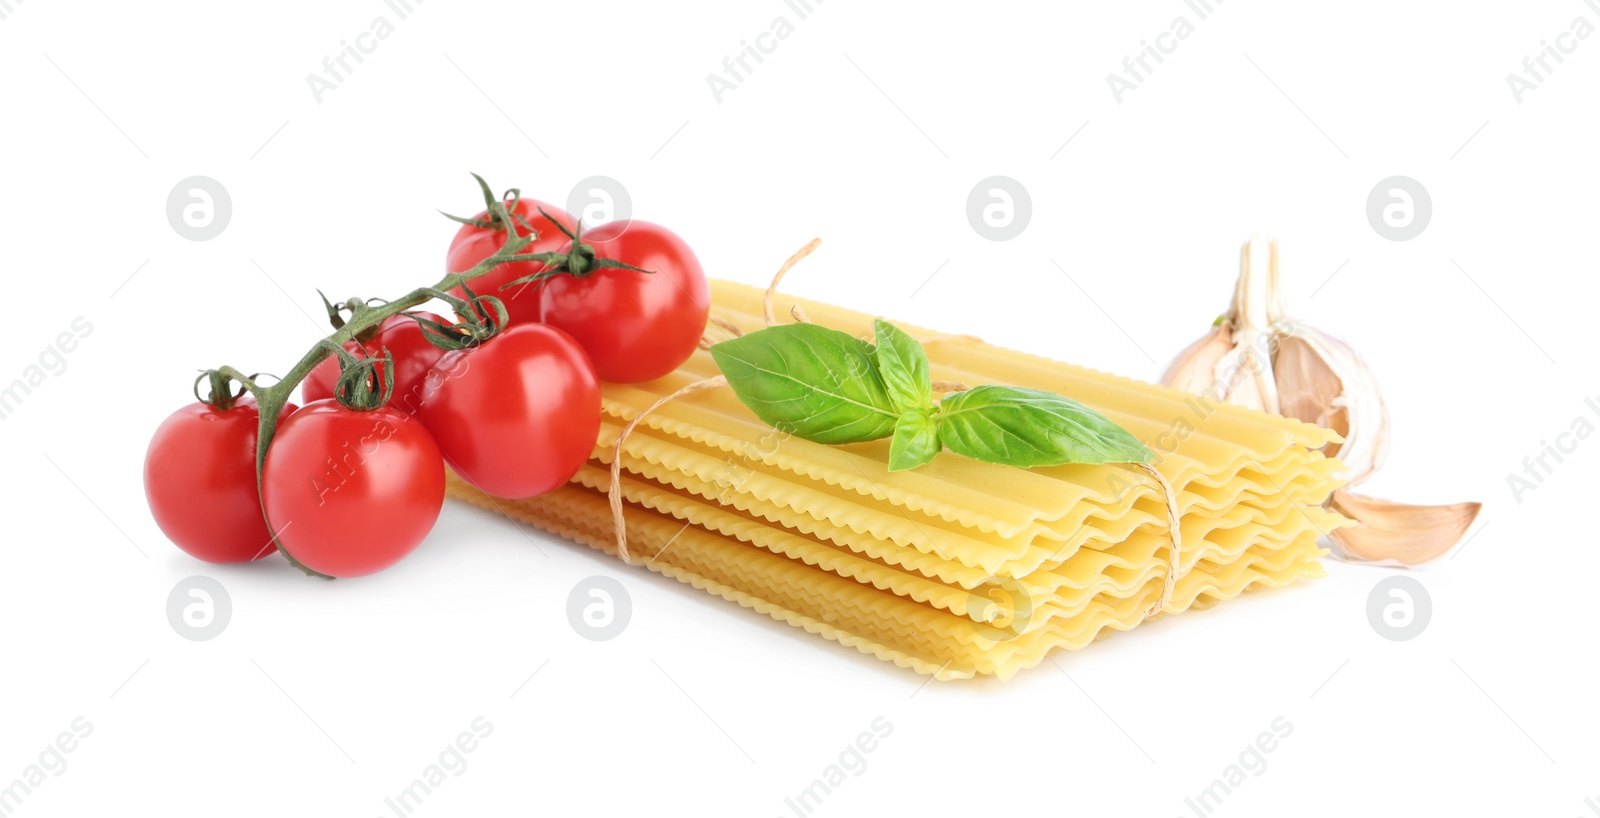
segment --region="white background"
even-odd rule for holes
[[[495,730],[416,815],[637,814],[776,815],[880,715],[895,730],[815,813],[1176,815],[1280,715],[1295,729],[1215,815],[1453,814],[1590,815],[1585,798],[1599,798],[1592,510],[1600,443],[1585,442],[1519,504],[1505,478],[1581,415],[1600,388],[1592,363],[1598,35],[1587,39],[1518,104],[1504,78],[1591,9],[1578,0],[1515,4],[1289,4],[1228,0],[1118,105],[1105,79],[1188,8],[1176,0],[1135,4],[824,4],[803,22],[783,3],[427,3],[402,22],[381,2],[10,3],[0,34],[0,262],[13,305],[0,349],[0,382],[16,378],[77,315],[95,327],[67,364],[4,421],[0,785],[20,774],[79,715],[95,729],[16,815],[375,815],[479,715]],[[1366,595],[1391,570],[1330,564],[1331,577],[1138,629],[1001,682],[936,684],[647,572],[451,503],[429,541],[399,567],[362,581],[313,582],[276,559],[249,566],[205,566],[166,542],[144,509],[139,470],[150,431],[186,399],[195,369],[222,364],[280,372],[319,336],[317,294],[391,296],[437,279],[452,226],[433,211],[476,209],[470,170],[560,204],[578,180],[601,173],[626,185],[638,216],[670,225],[694,246],[710,275],[758,283],[814,235],[825,245],[790,276],[790,291],[1149,379],[1226,305],[1242,240],[1258,229],[1278,235],[1292,311],[1349,339],[1378,371],[1394,420],[1390,465],[1366,488],[1410,502],[1486,501],[1477,534],[1460,553],[1414,574],[1432,594],[1433,623],[1413,642],[1388,642],[1367,624]],[[1032,223],[1015,241],[986,242],[966,223],[965,199],[979,178],[1011,175],[1031,191]],[[176,181],[198,173],[222,182],[233,198],[232,222],[216,240],[191,243],[168,226],[164,204]],[[567,624],[567,592],[592,575],[616,576],[632,596],[633,622],[617,640],[592,644]],[[233,622],[212,642],[182,640],[165,618],[167,592],[195,573],[217,578],[233,598]],[[1364,215],[1368,191],[1394,173],[1422,181],[1433,199],[1432,223],[1408,242],[1381,239]],[[382,14],[397,30],[318,104],[305,78]],[[705,78],[782,14],[797,29],[718,104]]]

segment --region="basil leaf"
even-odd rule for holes
[[[999,386],[979,386],[967,391],[945,396],[936,417],[941,443],[952,451],[986,462],[1023,467],[1059,465],[1148,462],[1152,455],[1146,447],[1129,432],[1098,413],[1070,399],[1040,390]]]
[[[931,410],[924,409],[910,412],[902,416],[894,428],[889,451],[888,470],[892,472],[914,469],[931,461],[941,450],[938,425],[931,416]]]
[[[783,432],[822,444],[842,444],[880,439],[891,434],[900,413],[896,411],[876,366],[873,346],[847,333],[805,322],[765,328],[712,346],[710,352],[737,397],[763,421]]]
[[[931,378],[928,359],[922,345],[911,336],[883,319],[876,319],[874,327],[876,340],[875,357],[878,371],[884,382],[889,396],[896,409],[902,413],[931,408],[932,402]]]

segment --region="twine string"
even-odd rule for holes
[[[618,556],[628,565],[634,563],[628,548],[621,474],[624,441],[648,415],[671,401],[701,391],[726,385],[728,380],[723,376],[719,375],[691,383],[656,401],[639,414],[623,428],[613,446],[608,496],[615,529]]]
[[[697,346],[703,350],[708,350],[717,343],[719,343],[719,339],[714,339],[710,330],[711,325],[719,328],[731,338],[738,338],[743,336],[743,330],[729,320],[710,314],[708,318],[708,326]]]
[[[764,316],[767,326],[773,326],[776,322],[773,302],[777,288],[785,275],[800,261],[817,249],[821,242],[821,238],[814,238],[789,258],[780,268],[774,276],[763,296],[763,306]],[[801,316],[803,312],[795,316],[800,320],[805,320]]]
[[[1153,466],[1147,463],[1135,464],[1157,483],[1163,494],[1168,515],[1170,542],[1169,570],[1166,576],[1162,593],[1155,605],[1146,612],[1146,618],[1160,613],[1173,598],[1181,567],[1181,520],[1177,502],[1177,494],[1170,482]]]

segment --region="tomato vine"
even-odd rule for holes
[[[400,298],[388,301],[352,299],[340,306],[352,313],[347,320],[325,299],[335,331],[308,350],[285,376],[269,387],[258,384],[259,375],[247,375],[229,365],[205,371],[195,385],[198,398],[200,380],[210,381],[210,395],[201,400],[225,408],[243,395],[232,388],[233,382],[255,399],[259,409],[259,427],[255,457],[258,499],[262,499],[265,518],[262,478],[266,458],[282,414],[295,389],[316,366],[332,355],[338,355],[346,366],[373,367],[373,363],[356,362],[343,345],[375,330],[383,321],[437,299],[448,303],[463,322],[450,328],[419,319],[430,341],[447,349],[476,344],[492,336],[506,321],[505,307],[498,297],[473,295],[466,284],[504,264],[531,261],[551,261],[551,253],[521,253],[538,236],[531,226],[510,211],[505,201],[516,193],[497,199],[483,178],[473,173],[485,197],[491,219],[497,224],[519,223],[529,231],[522,236],[515,230],[506,230],[506,239],[499,250],[465,272],[448,274],[436,284],[416,289]],[[332,579],[329,575],[312,570],[295,558],[283,545],[270,519],[265,520],[274,543],[292,565],[309,575]],[[387,397],[388,386],[379,386],[377,406]],[[376,408],[369,398],[357,401],[357,408]],[[447,292],[458,287],[470,297],[464,300]],[[385,381],[394,369],[389,361]]]

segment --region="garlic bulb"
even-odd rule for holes
[[[1273,412],[1335,430],[1344,440],[1325,447],[1327,456],[1340,458],[1346,468],[1339,476],[1347,482],[1329,499],[1329,506],[1360,523],[1328,534],[1347,559],[1413,565],[1436,558],[1451,549],[1471,525],[1481,506],[1477,502],[1442,506],[1410,506],[1358,495],[1348,491],[1381,467],[1387,452],[1388,417],[1377,383],[1366,363],[1344,341],[1293,319],[1286,312],[1280,287],[1276,243],[1258,234],[1241,250],[1241,271],[1229,309],[1209,332],[1178,355],[1160,380],[1165,385],[1241,406]]]

